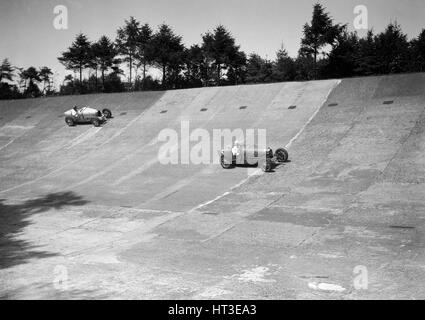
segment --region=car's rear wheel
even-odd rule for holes
[[[110,110],[105,108],[105,109],[102,110],[103,115],[107,118],[108,118],[108,119],[112,117],[112,114]]]
[[[289,155],[287,150],[283,148],[281,148],[276,150],[275,154],[277,162],[283,163],[284,162],[288,161],[288,159]]]
[[[223,154],[221,154],[220,161],[220,165],[221,163],[222,168],[226,169],[230,169],[232,167],[232,163],[227,163],[225,160],[225,158]]]
[[[74,119],[70,117],[67,117],[66,116],[65,121],[68,126],[74,126],[75,124]]]
[[[98,119],[94,119],[93,118],[92,123],[95,127],[99,127],[100,125],[100,121]]]

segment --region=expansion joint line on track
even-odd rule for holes
[[[15,139],[11,139],[8,143],[1,147],[0,146],[0,151],[6,148],[15,141]]]
[[[140,235],[150,232],[154,229],[159,227],[166,223],[179,217],[185,214],[185,212],[173,211],[161,211],[169,214],[166,216],[156,218],[158,221],[151,222],[151,225],[146,228],[146,224],[150,223],[143,223],[141,228],[137,228],[126,232],[122,232],[119,238],[111,240],[105,243],[100,244],[86,248],[71,252],[63,256],[70,257],[76,257],[82,254],[90,252],[94,250],[104,250],[104,249],[112,246],[116,249],[123,246],[129,246],[136,243],[140,241]],[[140,209],[144,211],[149,212],[151,210],[146,209]],[[152,210],[152,212],[157,212],[157,210]],[[133,237],[130,236],[133,235]]]
[[[120,209],[124,209],[124,207],[120,207],[117,211],[118,212],[109,212],[87,221],[78,225],[72,226],[59,231],[52,234],[50,234],[36,238],[34,239],[37,241],[64,233],[70,230],[78,229],[82,228],[86,225],[87,225],[96,221],[101,221],[99,220],[113,218],[122,214],[122,210],[121,212]],[[149,209],[129,208],[132,210],[142,213],[154,213],[177,214],[181,214],[182,212],[177,211],[163,210]],[[124,233],[120,231],[115,231],[115,232],[119,232]]]
[[[201,241],[203,243],[210,241],[219,237],[225,233],[233,229],[238,225],[244,221],[240,221],[240,222],[235,223],[221,231],[216,234],[213,235],[208,238]],[[268,208],[278,201],[285,197],[287,195],[286,193],[279,196],[275,199],[265,206],[265,208]],[[291,192],[290,190],[289,193]]]
[[[424,109],[421,113],[418,119],[413,126],[408,135],[405,136],[400,139],[400,146],[397,151],[394,155],[389,161],[385,167],[382,171],[380,175],[380,179],[383,179],[387,170],[390,166],[392,162],[396,159],[401,152],[404,146],[404,145],[410,138],[413,134],[418,125],[425,117],[425,106]]]

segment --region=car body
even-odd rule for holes
[[[270,172],[276,164],[285,163],[288,159],[288,151],[284,148],[278,148],[274,154],[271,148],[262,149],[255,146],[250,146],[241,145],[239,148],[239,154],[235,155],[230,146],[222,150],[220,156],[220,164],[224,169],[228,169],[233,167],[237,165],[250,165],[255,166],[261,165],[262,170],[266,172]]]
[[[77,124],[91,123],[97,127],[106,122],[108,118],[112,118],[112,112],[108,109],[103,109],[102,111],[87,106],[81,107],[76,106],[69,110],[64,113],[65,117],[65,121],[69,126],[73,126]]]

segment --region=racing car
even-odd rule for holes
[[[98,127],[112,117],[112,114],[110,110],[105,108],[101,111],[87,106],[83,107],[74,106],[73,108],[69,110],[64,113],[65,117],[65,121],[68,126],[73,126],[77,124],[92,123],[96,127]]]
[[[220,162],[221,166],[225,169],[229,169],[237,165],[250,165],[257,166],[261,163],[261,167],[264,172],[269,172],[278,164],[282,163],[287,162],[289,156],[288,151],[284,148],[279,148],[273,153],[272,148],[260,149],[256,146],[251,147],[244,145],[236,146],[237,153],[234,146],[233,148],[228,147],[222,150],[220,157]]]

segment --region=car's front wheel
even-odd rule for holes
[[[65,121],[68,126],[74,126],[75,124],[74,119],[70,117],[67,117],[66,116]]]
[[[95,127],[99,127],[100,125],[100,121],[98,119],[94,119],[93,118],[92,123]]]
[[[108,108],[107,110],[106,108],[102,110],[103,115],[107,118],[108,118],[108,119],[112,117],[112,113]]]
[[[280,148],[275,151],[276,160],[281,163],[289,161],[288,160],[289,155],[287,150],[283,148]]]

